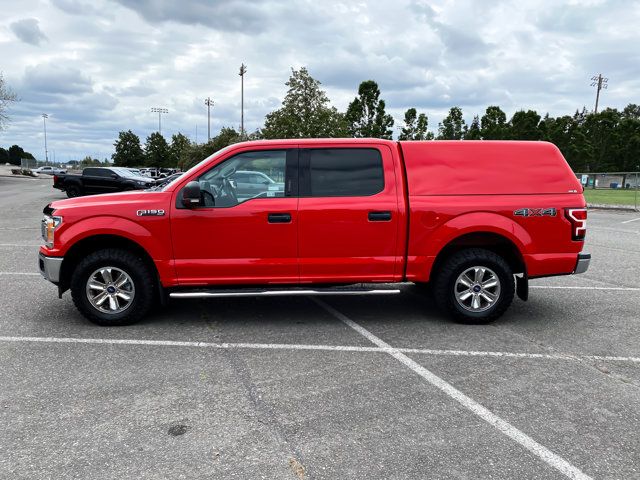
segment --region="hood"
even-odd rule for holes
[[[139,191],[134,190],[132,191],[122,192],[107,194],[92,195],[55,201],[50,204],[50,207],[56,210],[61,209],[65,209],[81,207],[98,207],[102,206],[106,209],[111,206],[118,204],[126,204],[147,203],[151,201],[157,200],[156,196],[163,192]]]

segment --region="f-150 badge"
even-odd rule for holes
[[[153,209],[149,210],[137,210],[137,216],[164,216],[165,214],[165,210],[161,209],[157,210]]]
[[[532,217],[541,216],[556,216],[557,212],[555,208],[523,208],[514,211],[514,216]]]

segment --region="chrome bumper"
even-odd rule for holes
[[[586,272],[589,266],[591,255],[587,253],[579,253],[575,269],[573,273],[578,274]]]
[[[63,257],[48,257],[40,253],[39,256],[39,270],[43,277],[53,283],[58,283],[60,279],[60,274],[61,266],[63,261]]]

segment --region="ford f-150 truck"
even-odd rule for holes
[[[591,257],[583,252],[587,213],[581,185],[556,146],[546,142],[453,141],[398,142],[376,139],[301,139],[239,143],[219,151],[159,190],[120,193],[55,201],[44,209],[39,265],[42,275],[58,286],[59,297],[70,288],[74,304],[89,320],[102,325],[122,325],[138,321],[156,304],[164,304],[169,297],[214,297],[218,296],[371,293],[395,293],[399,282],[428,283],[437,304],[457,320],[475,323],[489,322],[503,314],[516,294],[525,301],[528,297],[528,279],[585,272]],[[249,171],[284,180],[282,184],[268,183],[251,195],[238,195],[233,175]]]

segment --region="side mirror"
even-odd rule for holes
[[[201,205],[201,191],[199,182],[195,181],[190,181],[184,188],[182,192],[182,201],[184,206],[189,208]]]
[[[119,178],[117,174],[113,173],[112,172],[111,177],[112,179],[116,179]]]

